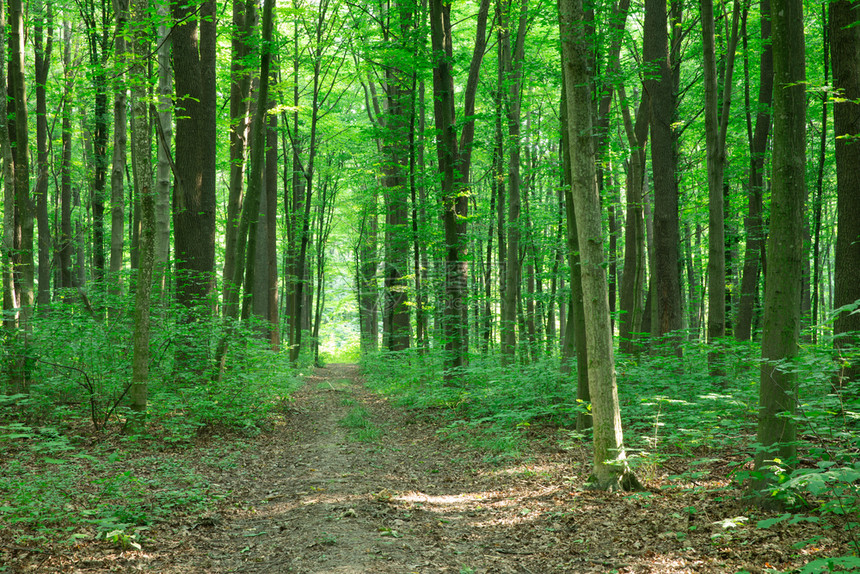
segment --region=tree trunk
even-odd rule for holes
[[[34,25],[35,61],[37,141],[37,176],[35,192],[36,204],[36,215],[38,226],[38,290],[37,303],[41,306],[49,306],[51,298],[50,284],[51,272],[51,237],[50,220],[48,214],[48,189],[49,167],[48,125],[46,95],[46,87],[53,43],[53,16],[51,3],[49,0],[44,7],[40,1],[35,4],[36,20]],[[47,36],[44,28],[47,23]]]
[[[744,221],[746,245],[741,283],[741,294],[735,329],[735,337],[739,342],[751,339],[754,312],[762,261],[765,255],[764,251],[766,231],[763,219],[764,164],[771,121],[770,109],[773,96],[773,61],[772,46],[770,42],[771,26],[770,11],[770,0],[762,0],[760,8],[761,14],[761,24],[762,52],[760,58],[760,76],[758,98],[758,111],[756,115],[755,128],[750,141],[749,201],[748,214]]]
[[[601,203],[597,188],[591,102],[591,72],[588,67],[590,51],[581,0],[560,0],[559,11],[562,45],[562,62],[566,92],[570,146],[572,194],[575,206],[577,232],[581,257],[581,272],[585,310],[586,339],[588,350],[588,369],[593,421],[594,468],[589,482],[593,488],[609,490],[641,488],[627,464],[622,432],[615,374],[606,270],[606,259],[603,249]]]
[[[508,135],[510,144],[508,170],[508,224],[505,303],[504,308],[506,316],[502,317],[502,364],[510,364],[515,358],[517,347],[516,331],[518,299],[521,278],[520,255],[521,222],[520,161],[521,150],[520,141],[521,94],[522,90],[521,73],[524,56],[524,39],[527,20],[527,1],[523,0],[514,48],[510,48],[509,15],[510,5],[501,9],[500,20],[504,30],[502,52],[508,86],[507,108]]]
[[[855,3],[848,0],[836,0],[831,5],[830,41],[831,45],[834,82],[840,98],[834,106],[834,127],[836,139],[837,203],[837,231],[834,278],[835,282],[834,305],[838,308],[856,303],[860,298],[860,203],[860,174],[857,169],[860,164],[860,141],[857,137],[860,124],[860,44],[860,11]],[[860,344],[860,314],[842,311],[837,315],[834,325],[835,344],[838,351],[844,357],[854,356],[842,373],[841,383],[860,380],[860,361],[856,360],[857,350]]]
[[[680,233],[679,228],[679,196],[676,176],[677,168],[677,151],[673,131],[676,109],[676,98],[673,87],[672,66],[668,43],[666,2],[662,0],[646,0],[644,30],[644,60],[655,66],[656,72],[645,79],[645,88],[650,94],[651,157],[653,170],[655,259],[654,279],[655,295],[654,302],[657,306],[657,333],[662,337],[682,328],[679,258]],[[672,341],[675,354],[681,354],[680,339],[676,337]]]
[[[468,276],[466,222],[469,196],[471,157],[474,134],[474,113],[479,71],[486,42],[486,25],[490,0],[482,0],[478,13],[475,40],[464,96],[463,125],[458,143],[456,130],[452,57],[453,52],[450,5],[439,0],[430,0],[430,12],[432,48],[436,61],[433,72],[435,118],[437,131],[437,154],[439,169],[442,175],[443,215],[443,226],[445,234],[445,291],[443,325],[443,334],[446,344],[446,382],[452,382],[460,369],[468,365],[468,326],[467,303]]]
[[[159,294],[166,292],[169,263],[171,208],[171,148],[173,132],[172,119],[173,103],[172,99],[173,79],[171,59],[172,38],[166,25],[168,14],[168,0],[159,0],[157,10],[162,21],[158,28],[158,81],[157,90],[158,94],[156,119],[157,123],[157,164],[155,188],[155,212],[154,267],[155,278],[154,283]]]
[[[577,402],[581,408],[591,401],[589,385],[588,358],[581,267],[581,261],[575,203],[572,193],[572,175],[569,116],[567,102],[567,83],[563,82],[561,92],[561,145],[562,185],[564,192],[562,199],[564,205],[566,224],[566,243],[570,274],[570,300],[568,306],[568,320],[564,330],[561,358],[561,373],[570,374],[572,359],[576,356],[577,378]],[[578,410],[576,424],[577,430],[584,430],[592,427],[593,422],[591,414]]]
[[[13,273],[15,285],[18,326],[26,330],[31,328],[30,319],[33,311],[34,297],[34,210],[33,199],[30,194],[29,144],[28,117],[24,69],[25,39],[23,6],[20,0],[9,0],[8,8],[10,22],[9,41],[9,90],[12,100],[9,104],[9,126],[13,164],[14,188],[13,216],[14,220],[14,249],[12,257]],[[27,374],[19,370],[14,377],[24,377],[17,382],[26,383]]]
[[[214,170],[216,134],[214,98],[214,43],[215,39],[214,0],[206,0],[197,12],[198,7],[175,1],[172,6],[174,20],[184,23],[172,29],[177,114],[175,147],[176,169],[173,214],[177,301],[189,311],[196,308],[198,312],[209,306],[214,284],[215,211],[215,174]]]
[[[640,349],[635,340],[640,337],[644,308],[644,292],[646,277],[646,262],[647,258],[645,240],[644,199],[644,188],[649,111],[648,94],[643,90],[640,103],[635,115],[635,124],[631,119],[628,105],[623,105],[622,111],[626,134],[631,151],[627,174],[624,272],[621,282],[620,305],[621,314],[619,329],[620,349],[626,353],[634,353]],[[619,93],[621,101],[626,101],[624,86],[620,86]]]
[[[127,90],[124,71],[121,67],[114,77],[113,144],[111,178],[111,235],[108,286],[111,293],[118,297],[121,293],[121,279],[119,275],[122,268],[125,232],[124,225],[125,196],[124,181],[126,170],[127,122]],[[113,0],[116,23],[114,56],[117,63],[123,67],[127,66],[125,37],[128,15],[128,0]],[[151,185],[147,183],[147,190],[151,193]]]
[[[769,260],[765,284],[764,316],[758,428],[757,440],[764,447],[756,456],[755,467],[758,472],[768,473],[767,468],[775,458],[780,460],[780,466],[792,466],[796,461],[796,423],[793,417],[797,395],[797,372],[791,365],[792,359],[797,356],[801,314],[801,284],[803,255],[806,152],[805,147],[806,111],[803,4],[800,0],[773,0],[773,30],[774,92],[773,187],[771,207],[771,222],[767,248]],[[753,482],[753,487],[757,489],[770,482],[773,477],[763,477]]]
[[[232,280],[235,266],[237,232],[243,199],[243,187],[246,165],[246,151],[249,125],[251,73],[246,67],[246,61],[251,50],[249,45],[251,32],[255,17],[255,3],[237,0],[233,1],[232,23],[234,30],[231,41],[231,61],[230,100],[231,128],[229,133],[230,147],[230,174],[227,207],[227,221],[225,229],[225,249],[223,273],[223,297],[224,301],[234,299],[228,291],[241,289],[241,285],[233,285]],[[222,310],[226,317],[231,313],[225,305]]]
[[[141,199],[141,228],[138,247],[138,272],[136,282],[134,320],[131,401],[131,408],[138,418],[133,428],[138,431],[142,431],[142,416],[146,409],[148,389],[150,350],[150,307],[153,272],[155,261],[155,205],[150,148],[151,142],[145,79],[147,75],[146,61],[150,54],[148,0],[131,0],[133,35],[132,45],[133,59],[128,75],[132,78],[131,87],[132,125],[131,125],[136,195]]]

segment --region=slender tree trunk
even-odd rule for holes
[[[158,0],[157,12],[162,21],[158,28],[158,82],[157,89],[158,95],[156,115],[157,161],[155,193],[154,281],[155,286],[159,294],[165,293],[168,274],[170,241],[171,205],[171,147],[173,136],[172,119],[173,101],[172,95],[173,81],[171,58],[172,37],[165,22],[168,16],[168,0]]]
[[[774,117],[773,184],[770,233],[767,246],[769,262],[765,284],[765,300],[759,406],[758,441],[764,448],[756,455],[756,471],[765,472],[773,459],[779,459],[782,465],[794,465],[796,461],[796,424],[793,418],[797,396],[797,373],[790,363],[797,356],[801,314],[801,284],[803,255],[806,154],[806,111],[803,4],[801,0],[773,0]],[[754,488],[759,488],[773,479],[766,477],[753,483]]]
[[[627,174],[624,272],[621,282],[620,304],[621,314],[619,329],[620,349],[627,354],[640,350],[635,340],[640,337],[644,308],[644,292],[646,277],[646,263],[647,257],[645,241],[644,198],[644,188],[649,111],[648,94],[643,90],[640,103],[635,115],[635,124],[631,119],[628,105],[623,105],[622,111],[626,134],[631,151]],[[626,101],[626,95],[623,85],[618,89],[621,101]]]
[[[575,203],[572,190],[571,137],[567,91],[567,80],[562,83],[560,116],[561,122],[561,148],[562,182],[564,190],[563,201],[565,210],[567,255],[570,269],[570,298],[568,306],[568,317],[563,341],[561,357],[561,371],[566,374],[570,373],[572,360],[576,356],[577,378],[577,400],[580,405],[587,405],[591,400],[589,384],[588,356],[581,265],[581,257]],[[592,427],[593,421],[591,413],[578,411],[576,423],[577,430],[584,430]]]
[[[50,222],[48,214],[48,189],[49,165],[48,126],[46,92],[53,42],[53,17],[51,1],[49,0],[43,5],[41,1],[35,4],[36,20],[34,27],[35,59],[37,142],[37,177],[35,190],[36,208],[36,215],[38,227],[38,290],[37,303],[42,307],[50,304],[51,253],[52,249]]]
[[[464,122],[458,143],[456,130],[452,57],[453,52],[450,5],[440,0],[430,0],[430,13],[432,49],[437,59],[433,72],[438,164],[442,175],[443,197],[443,225],[445,236],[445,291],[443,325],[443,334],[446,344],[446,382],[453,382],[459,369],[468,366],[469,333],[467,309],[468,277],[466,222],[468,211],[471,157],[474,134],[474,114],[479,72],[486,41],[486,25],[490,0],[482,0],[478,13],[475,40],[464,96],[463,118]]]
[[[21,0],[9,0],[8,6],[10,25],[9,38],[9,92],[11,96],[9,125],[14,179],[14,230],[13,272],[16,285],[18,316],[18,325],[27,331],[31,328],[30,319],[33,311],[35,279],[33,244],[34,236],[34,203],[30,193],[29,145],[28,116],[24,68],[25,46],[24,13]],[[26,384],[27,373],[22,372],[16,374],[24,378],[18,382]]]
[[[131,78],[132,140],[136,195],[141,199],[141,230],[139,240],[139,261],[135,295],[131,401],[132,410],[141,418],[146,409],[148,390],[150,351],[150,306],[155,258],[156,229],[155,200],[156,192],[153,186],[151,158],[151,132],[148,119],[147,93],[145,80],[147,76],[146,61],[150,54],[148,0],[131,0],[133,38],[132,42],[133,60],[128,74]],[[138,420],[135,430],[142,430],[142,421]]]
[[[761,24],[762,52],[760,58],[760,76],[758,98],[758,110],[756,116],[755,129],[750,138],[749,202],[747,216],[744,221],[746,240],[746,247],[741,284],[741,294],[735,329],[735,338],[739,341],[746,341],[751,338],[754,313],[765,245],[766,230],[763,218],[764,165],[771,122],[770,108],[773,96],[773,61],[772,46],[769,40],[771,35],[770,0],[762,0],[760,8],[761,14]]]
[[[60,214],[60,224],[58,244],[59,252],[60,286],[67,289],[73,287],[72,276],[72,265],[73,243],[71,213],[72,191],[71,166],[72,154],[72,141],[71,120],[72,68],[71,48],[72,38],[71,23],[64,19],[63,24],[63,87],[64,91],[62,108],[61,131],[62,150],[61,155]],[[0,131],[5,130],[0,124]]]
[[[709,354],[709,366],[712,375],[722,377],[725,373],[722,363],[722,353],[714,348],[726,334],[726,308],[727,304],[726,287],[726,249],[724,203],[724,171],[726,159],[726,130],[722,127],[728,125],[728,115],[731,98],[731,91],[734,62],[734,52],[737,41],[738,20],[740,9],[736,1],[733,19],[733,33],[728,46],[726,70],[723,85],[722,109],[717,79],[716,37],[713,0],[700,0],[704,54],[705,110],[708,186],[709,191],[708,278],[708,318],[707,339],[712,350]]]
[[[566,89],[570,145],[572,194],[575,205],[577,232],[581,256],[581,271],[585,311],[586,339],[588,350],[588,368],[593,420],[594,469],[589,481],[594,488],[610,490],[642,488],[626,463],[615,375],[605,256],[603,249],[601,203],[597,188],[591,102],[591,72],[588,67],[590,49],[585,31],[586,25],[581,0],[561,0],[559,4],[564,78]]]
[[[503,36],[502,53],[508,86],[507,107],[508,136],[510,144],[508,170],[508,224],[505,303],[504,308],[506,316],[502,317],[502,360],[504,364],[511,364],[516,354],[516,331],[518,299],[521,274],[520,255],[521,221],[520,223],[521,198],[520,157],[521,153],[520,136],[521,94],[522,90],[521,73],[524,56],[524,41],[527,11],[527,0],[522,1],[521,10],[515,43],[512,51],[510,44],[510,35],[508,31],[510,18],[509,7],[503,8],[500,17],[505,32]]]
[[[243,187],[246,164],[246,147],[249,125],[251,73],[245,61],[250,53],[250,35],[255,17],[255,3],[236,0],[233,3],[232,23],[234,31],[231,41],[231,68],[230,101],[231,127],[229,135],[230,145],[230,175],[227,208],[227,223],[225,229],[225,251],[223,273],[223,297],[225,301],[233,298],[229,291],[235,289],[241,289],[241,285],[233,285],[232,280],[236,263],[236,237],[243,200]],[[226,316],[233,312],[224,305],[223,312]]]
[[[117,296],[121,293],[121,281],[119,274],[122,268],[125,232],[124,223],[125,197],[124,180],[126,168],[127,120],[127,90],[122,67],[114,76],[113,144],[111,176],[111,232],[109,274],[108,282],[110,291]],[[128,16],[128,0],[113,0],[116,25],[114,56],[117,63],[124,68],[127,64],[125,36]]]
[[[3,227],[2,273],[3,279],[3,325],[11,333],[15,327],[16,319],[13,311],[17,306],[17,295],[13,278],[14,270],[14,262],[11,255],[14,251],[14,210],[15,196],[14,173],[14,162],[11,148],[9,114],[11,110],[8,103],[0,107],[0,141],[0,153],[2,153],[2,174],[4,194]],[[7,94],[6,71],[6,43],[0,39],[0,93]],[[6,30],[6,10],[0,5],[0,30]]]

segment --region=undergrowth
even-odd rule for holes
[[[615,357],[618,389],[629,462],[641,479],[664,488],[698,489],[703,481],[720,477],[718,488],[743,493],[751,476],[752,461],[756,449],[759,367],[759,349],[755,343],[722,342],[724,376],[715,377],[708,373],[708,354],[714,346],[684,343],[684,361],[650,354]],[[494,459],[522,458],[525,452],[525,439],[554,440],[563,448],[588,446],[590,432],[576,430],[576,414],[590,406],[576,401],[576,364],[569,375],[561,375],[556,358],[500,368],[498,356],[472,357],[470,368],[452,385],[443,384],[442,358],[439,354],[383,353],[365,357],[362,366],[370,387],[395,397],[402,406],[445,420],[446,436],[465,438]],[[765,495],[786,511],[773,517],[779,522],[821,522],[851,549],[853,556],[830,558],[835,567],[844,568],[858,554],[860,527],[860,388],[841,388],[833,385],[838,368],[829,347],[808,345],[790,367],[797,372],[799,390],[796,417],[799,429],[798,458],[794,465],[776,464],[770,469],[775,479]],[[818,572],[823,563],[812,563],[808,572]],[[763,529],[773,525],[765,518],[757,524]]]
[[[126,435],[132,330],[131,309],[120,307],[126,300],[93,300],[85,306],[71,293],[66,301],[37,316],[25,344],[7,340],[7,361],[15,353],[27,356],[28,382],[25,387],[7,385],[0,399],[0,530],[16,545],[37,549],[56,543],[101,540],[123,548],[141,544],[152,525],[184,513],[202,513],[217,496],[196,469],[173,454],[193,446],[200,449],[201,439],[229,444],[234,451],[245,438],[269,429],[300,383],[284,356],[271,351],[254,326],[233,330],[227,368],[221,381],[214,382],[213,359],[215,347],[225,331],[220,320],[184,321],[181,310],[167,307],[153,309],[148,409],[143,433]],[[177,341],[193,338],[202,356],[193,372],[177,373]],[[111,313],[94,313],[100,306]]]

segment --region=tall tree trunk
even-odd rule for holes
[[[760,74],[757,111],[754,132],[750,134],[750,145],[749,196],[748,213],[744,221],[746,245],[741,283],[741,294],[735,329],[735,338],[739,341],[746,341],[751,338],[755,303],[758,290],[761,263],[765,255],[765,243],[766,231],[763,219],[764,164],[771,121],[770,109],[773,96],[773,62],[772,45],[769,40],[771,35],[770,0],[762,0],[760,7],[762,50],[760,58]]]
[[[157,163],[155,189],[155,217],[154,260],[155,285],[160,295],[166,291],[169,261],[171,210],[171,146],[173,137],[172,118],[173,105],[172,92],[173,79],[171,57],[172,37],[166,24],[170,0],[158,0],[157,11],[162,20],[158,28],[158,82],[157,89],[158,95],[156,116],[157,126]]]
[[[471,158],[474,135],[474,112],[479,72],[486,43],[486,25],[490,0],[482,0],[478,12],[475,41],[464,95],[463,124],[458,143],[456,130],[452,57],[453,52],[450,5],[440,0],[430,0],[431,37],[435,63],[433,71],[438,166],[442,175],[443,223],[445,238],[445,287],[443,333],[446,343],[446,382],[453,382],[458,370],[468,365],[468,325],[467,304],[468,276],[466,223],[469,195]]]
[[[73,287],[72,276],[72,265],[73,243],[71,213],[72,191],[71,186],[72,134],[71,127],[72,101],[72,67],[71,48],[72,38],[71,23],[64,18],[63,25],[63,97],[61,127],[61,166],[60,203],[60,223],[58,245],[59,252],[60,286],[67,289]],[[4,129],[0,124],[0,130]]]
[[[9,73],[10,117],[9,124],[14,180],[14,231],[13,272],[16,285],[18,315],[18,325],[27,331],[31,328],[30,319],[33,311],[35,279],[33,244],[34,236],[34,203],[30,193],[29,144],[28,117],[24,68],[25,44],[24,15],[21,0],[9,0]],[[22,375],[26,378],[26,373],[18,372]]]
[[[629,108],[626,104],[622,106],[622,112],[625,130],[630,148],[626,190],[626,210],[624,272],[621,282],[620,305],[621,314],[619,329],[620,349],[626,353],[636,352],[639,348],[636,341],[642,328],[647,255],[645,241],[644,190],[649,111],[648,94],[643,90],[640,103],[635,115],[635,123],[631,120]],[[626,102],[626,94],[623,85],[619,90],[620,99]]]
[[[836,140],[837,200],[837,230],[834,277],[835,286],[834,305],[838,308],[855,303],[860,299],[860,194],[860,174],[857,169],[860,164],[860,140],[856,137],[860,131],[860,51],[860,12],[857,5],[849,0],[836,0],[831,6],[830,40],[831,44],[834,84],[839,93],[840,98],[834,106],[834,128]],[[844,355],[856,357],[856,351],[860,344],[860,314],[843,311],[837,315],[834,325],[835,344],[838,351]],[[842,374],[842,383],[860,380],[860,362],[855,359],[846,366]]]
[[[251,73],[247,68],[246,60],[250,52],[250,36],[255,17],[255,3],[235,0],[232,7],[232,23],[234,30],[231,40],[231,60],[230,105],[231,126],[229,135],[230,147],[230,174],[227,207],[227,221],[225,229],[225,251],[223,273],[223,297],[224,301],[233,299],[229,291],[235,289],[241,289],[241,285],[233,285],[232,280],[236,263],[236,237],[243,200],[243,187],[246,165],[246,151],[249,125]],[[223,312],[226,316],[233,312],[224,306]]]
[[[127,122],[127,90],[123,68],[127,65],[125,36],[128,16],[128,0],[113,0],[116,23],[114,58],[121,68],[114,74],[113,133],[113,144],[111,178],[111,235],[109,269],[110,273],[108,281],[110,291],[118,297],[121,292],[121,281],[119,274],[122,268],[125,230],[124,225],[125,196],[124,181],[126,170]],[[147,188],[151,193],[151,184]]]
[[[147,74],[146,61],[150,54],[150,39],[148,0],[131,0],[132,49],[134,57],[128,74],[131,78],[132,140],[136,195],[141,199],[141,228],[138,247],[139,256],[135,295],[131,400],[131,408],[140,418],[145,411],[147,403],[150,353],[150,306],[155,255],[156,231],[155,200],[156,192],[153,187],[151,156],[151,132],[148,119],[146,82]],[[137,420],[137,430],[142,430],[142,421]]]
[[[764,318],[758,428],[757,439],[763,447],[756,456],[755,469],[763,473],[775,458],[781,460],[781,465],[793,465],[796,461],[796,423],[793,417],[797,395],[797,374],[790,364],[797,355],[801,315],[801,284],[803,255],[806,154],[806,112],[803,4],[801,0],[773,0],[773,29],[774,93],[773,184],[770,231],[767,246],[769,261],[765,284]],[[757,489],[771,481],[765,477],[752,485]]]
[[[521,198],[520,157],[521,153],[520,138],[520,125],[522,85],[521,76],[522,64],[524,57],[524,41],[527,19],[527,0],[522,1],[515,43],[512,51],[510,44],[509,22],[510,18],[510,5],[502,8],[499,18],[505,31],[502,40],[502,56],[505,63],[506,81],[509,85],[506,103],[509,142],[508,185],[508,235],[507,239],[506,286],[504,311],[506,315],[502,317],[502,360],[504,364],[511,364],[516,354],[516,331],[518,299],[521,274],[520,255],[521,221],[520,223]]]
[[[709,195],[708,274],[708,318],[707,339],[712,350],[709,354],[709,366],[712,375],[722,377],[725,373],[722,363],[722,353],[712,349],[726,334],[726,308],[727,304],[726,289],[726,252],[724,198],[724,171],[726,159],[726,136],[731,95],[731,91],[740,7],[736,1],[733,19],[733,32],[728,46],[726,67],[724,75],[722,101],[718,92],[716,49],[716,36],[713,0],[700,0],[704,54],[705,114],[708,183]]]
[[[682,328],[679,252],[680,239],[679,224],[679,198],[677,177],[677,152],[673,130],[676,108],[676,98],[673,87],[672,66],[668,43],[668,18],[665,0],[646,0],[644,30],[644,61],[655,66],[656,72],[645,79],[645,87],[650,96],[651,155],[653,172],[655,257],[656,262],[654,287],[656,295],[654,302],[657,306],[658,333],[661,337]],[[680,339],[674,338],[674,349],[677,354],[681,352]]]
[[[581,271],[585,311],[586,339],[588,350],[588,368],[593,420],[594,469],[589,481],[594,488],[609,490],[642,488],[626,463],[615,374],[603,240],[601,206],[596,180],[591,97],[591,72],[588,67],[590,50],[581,0],[560,0],[559,11],[562,42],[562,64],[566,89],[570,145],[572,194],[575,205],[577,232],[581,256]]]
[[[0,141],[0,153],[2,153],[2,170],[4,207],[3,214],[2,257],[3,295],[3,325],[10,333],[14,328],[16,321],[13,310],[17,307],[17,294],[15,290],[14,273],[14,261],[11,255],[14,251],[14,204],[15,200],[14,165],[11,147],[10,123],[8,121],[10,110],[8,102],[0,107]],[[6,50],[7,44],[0,39],[0,94],[7,94],[6,69]],[[6,10],[0,5],[0,30],[6,30]]]
[[[49,155],[46,88],[53,44],[53,17],[51,1],[49,0],[43,5],[41,1],[35,4],[36,20],[34,25],[35,61],[37,141],[37,176],[35,192],[36,204],[36,215],[38,226],[38,291],[37,302],[41,307],[50,304],[51,252],[52,247],[50,221],[48,214],[48,201]]]
[[[183,24],[172,29],[177,114],[176,119],[175,155],[176,163],[173,210],[176,299],[185,312],[184,321],[192,324],[210,315],[215,279],[215,152],[217,140],[215,113],[215,0],[205,0],[200,6],[177,1],[172,4],[173,19]],[[176,373],[201,373],[209,361],[208,348],[199,337],[190,334],[177,343]]]
[[[560,119],[561,123],[561,145],[562,185],[564,192],[562,199],[565,211],[567,256],[570,270],[570,299],[568,305],[568,317],[566,327],[563,331],[563,339],[561,357],[561,373],[570,374],[572,359],[576,356],[577,378],[577,392],[576,399],[581,407],[591,401],[589,383],[588,359],[581,265],[581,260],[575,203],[572,190],[571,137],[571,129],[569,123],[567,84],[566,80],[562,82]],[[591,414],[581,410],[577,412],[576,430],[584,430],[592,427],[593,422]]]

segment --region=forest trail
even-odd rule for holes
[[[738,505],[738,492],[716,481],[678,489],[659,478],[653,491],[631,494],[584,491],[584,478],[590,467],[589,452],[580,440],[563,446],[558,429],[531,429],[528,454],[517,461],[494,461],[458,440],[441,440],[438,421],[392,405],[386,398],[366,389],[356,365],[331,365],[311,372],[274,429],[252,439],[240,450],[223,449],[223,465],[197,464],[198,471],[207,477],[211,491],[225,496],[207,515],[185,516],[152,529],[140,550],[109,551],[99,557],[85,551],[69,557],[74,573],[136,572],[185,573],[411,574],[688,573],[764,572],[766,567],[792,568],[809,560],[790,546],[808,534],[781,528],[755,529],[755,519],[735,518],[749,510]],[[201,455],[190,450],[182,456],[192,462]],[[820,539],[816,551],[833,541]]]

